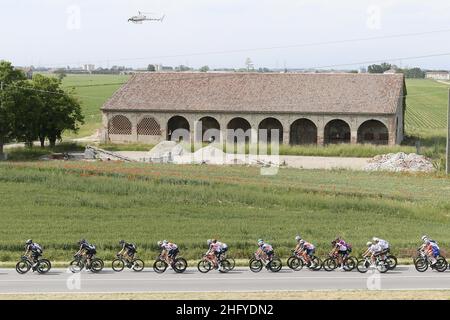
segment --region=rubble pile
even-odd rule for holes
[[[416,172],[430,172],[435,170],[432,162],[427,158],[421,155],[416,154],[412,153],[408,154],[402,152],[398,153],[394,153],[382,155],[379,155],[368,161],[368,165],[363,170],[370,171],[390,171],[399,172],[403,171]]]

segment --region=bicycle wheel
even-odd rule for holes
[[[351,271],[356,268],[357,262],[357,260],[353,257],[348,257],[344,263],[344,270],[347,271]]]
[[[123,260],[119,258],[118,258],[112,261],[112,269],[117,272],[120,272],[124,270],[125,264]]]
[[[212,263],[210,261],[206,260],[201,260],[200,262],[199,260],[198,266],[197,264],[198,269],[201,273],[205,273],[209,272],[212,268]]]
[[[39,260],[39,263],[37,269],[38,273],[43,274],[44,274],[50,271],[51,267],[51,265],[50,261],[46,259],[41,259],[43,260]]]
[[[445,258],[441,257],[440,256],[437,260],[437,261],[434,268],[439,272],[443,272],[447,270],[448,264]]]
[[[359,260],[357,263],[356,267],[359,272],[362,273],[366,273],[370,267],[370,262],[367,260]]]
[[[279,272],[282,268],[282,262],[279,258],[275,258],[271,261],[270,261],[268,265],[270,270],[273,272]]]
[[[311,263],[308,267],[310,270],[317,271],[321,270],[322,266],[322,262],[320,258],[316,256],[312,256],[311,259]]]
[[[221,261],[219,265],[219,272],[222,273],[226,273],[230,271],[231,269],[231,263],[226,259],[225,259]]]
[[[324,270],[325,270],[329,272],[335,270],[337,268],[337,264],[334,258],[328,258],[324,260],[322,265],[323,265]]]
[[[31,264],[26,260],[22,260],[17,263],[15,268],[16,270],[19,274],[23,274],[27,273],[30,269],[31,268]]]
[[[235,266],[235,259],[232,257],[227,257],[226,260],[228,260],[230,263],[230,271],[234,270]]]
[[[414,264],[417,271],[420,272],[425,272],[428,268],[428,263],[425,258],[420,257],[416,259]]]
[[[153,267],[153,268],[155,272],[160,274],[165,272],[168,266],[168,265],[165,261],[158,259],[154,262]]]
[[[398,262],[396,257],[392,255],[388,255],[386,259],[386,263],[387,262],[389,266],[389,270],[394,270],[396,267]]]
[[[258,260],[257,260],[254,258],[252,258],[249,262],[249,266],[251,271],[256,273],[261,271],[263,267],[263,265],[262,261]]]
[[[80,260],[74,260],[70,262],[69,268],[72,273],[74,273],[81,272],[81,271],[84,267],[84,263]]]
[[[389,269],[390,271],[390,267],[387,261],[385,260],[380,260],[382,261],[378,261],[378,263],[376,265],[376,269],[381,273],[386,273]]]
[[[136,272],[141,272],[144,268],[144,261],[140,259],[134,259],[133,262],[132,270]]]
[[[302,260],[294,256],[289,259],[288,260],[289,265],[288,263],[289,268],[290,268],[295,271],[298,271],[302,269],[304,265],[303,260]]]
[[[178,258],[176,258],[173,265],[173,268],[176,273],[182,273],[186,270],[187,266],[187,262],[184,258],[180,257]]]
[[[102,260],[98,258],[94,258],[91,263],[91,267],[90,270],[95,273],[102,271],[104,264]]]

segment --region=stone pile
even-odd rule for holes
[[[431,172],[435,170],[432,162],[427,158],[421,155],[416,154],[412,153],[408,154],[402,152],[398,153],[394,153],[382,155],[379,155],[368,161],[368,165],[363,170],[370,171],[384,171],[405,172],[403,171],[412,172]]]

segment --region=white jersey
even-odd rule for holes
[[[216,242],[217,247],[215,247],[219,250],[223,250],[227,248],[228,248],[227,244],[219,242]]]
[[[162,247],[163,249],[167,251],[174,250],[178,248],[176,244],[172,243],[165,243],[167,244],[163,244]]]
[[[378,244],[382,250],[386,250],[389,249],[389,244],[386,240],[380,239],[379,238]]]
[[[373,254],[375,254],[381,252],[383,250],[379,244],[373,244],[369,247],[369,251]]]

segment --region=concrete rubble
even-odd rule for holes
[[[429,159],[424,156],[412,153],[408,154],[401,152],[399,153],[393,153],[389,154],[379,155],[368,161],[368,163],[363,170],[368,171],[382,171],[405,172],[430,172],[435,171],[433,164],[430,159]]]

